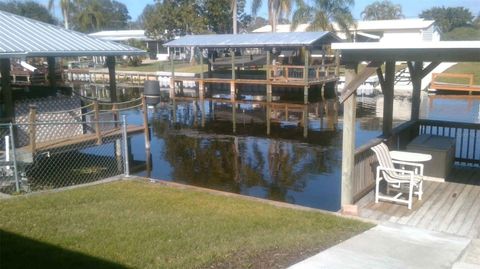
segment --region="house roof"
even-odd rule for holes
[[[276,32],[291,32],[290,29],[291,25],[289,24],[278,24],[276,27]],[[272,32],[272,26],[270,25],[266,25],[252,31],[252,32],[257,33],[263,33]],[[309,24],[299,24],[295,30],[293,32],[306,32],[307,27],[308,29]]]
[[[428,28],[433,25],[435,21],[431,20],[417,19],[400,19],[396,20],[382,20],[360,21],[356,21],[356,25],[350,27],[350,31],[356,30],[359,31],[377,31],[400,30],[417,30],[424,29]],[[277,32],[290,32],[290,24],[282,24],[277,26]],[[271,32],[271,25],[267,25],[256,29],[252,32]],[[300,24],[295,30],[294,32],[305,32],[310,24]],[[338,25],[334,23],[333,26],[336,31],[341,31],[342,29]]]
[[[192,46],[206,48],[251,48],[274,47],[300,47],[304,46],[311,47],[321,44],[329,43],[341,40],[330,32],[299,32],[297,33],[257,33],[243,34],[199,35],[195,35],[185,36],[167,43],[163,46],[170,47],[190,47]]]
[[[408,30],[406,29],[414,30],[418,29],[419,30],[428,28],[434,24],[435,20],[413,19],[400,19],[398,20],[382,20],[360,21],[356,21],[356,28],[352,26],[350,30],[367,31],[371,31],[400,30]]]
[[[29,57],[48,56],[112,56],[135,55],[145,54],[145,51],[118,43],[102,40],[80,33],[62,28],[54,25],[48,24],[2,11],[0,11],[0,58],[20,57],[31,56]]]
[[[104,40],[115,41],[126,41],[130,39],[140,40],[145,41],[152,40],[145,35],[145,30],[120,30],[116,31],[102,31],[89,34],[89,36],[90,36]]]
[[[372,61],[417,61],[440,62],[468,62],[472,61],[476,62],[480,61],[480,41],[441,41],[439,42],[411,42],[405,43],[395,42],[368,42],[346,43],[332,43],[332,49],[341,50],[342,61],[347,62]]]

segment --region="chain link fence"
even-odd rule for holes
[[[0,124],[0,192],[10,194],[14,193],[31,192],[88,183],[123,174],[129,175],[127,129],[124,116],[121,121],[40,122],[32,123]]]

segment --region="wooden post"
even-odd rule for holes
[[[303,46],[304,52],[304,93],[304,104],[306,104],[308,103],[308,99],[309,81],[309,76],[308,72],[309,64],[309,52],[308,48],[304,47]]]
[[[267,103],[271,102],[272,100],[272,93],[271,74],[271,68],[270,70],[271,64],[271,55],[270,50],[267,50],[266,61],[266,77],[267,81],[266,88],[266,99]]]
[[[56,88],[56,71],[55,73],[56,67],[55,69],[56,65],[55,57],[47,57],[48,71],[48,77],[49,83],[51,88],[54,89]]]
[[[142,101],[143,118],[144,128],[145,142],[145,146],[146,150],[150,150],[150,145],[151,145],[150,141],[150,137],[148,123],[148,114],[146,98],[142,93],[141,97]],[[174,112],[175,114],[175,111]]]
[[[200,50],[200,67],[201,65],[200,73],[199,90],[199,95],[200,99],[203,99],[204,97],[204,71],[203,56],[202,49],[198,49]]]
[[[385,77],[384,86],[382,89],[384,95],[383,118],[383,134],[386,138],[391,135],[393,122],[393,107],[394,91],[395,69],[395,61],[388,61],[385,65]]]
[[[230,93],[230,98],[232,102],[235,101],[236,97],[236,91],[235,86],[236,88],[235,81],[236,77],[235,66],[235,59],[234,50],[232,50],[231,53],[231,69],[232,67],[231,74]]]
[[[35,155],[36,149],[36,127],[35,123],[36,121],[37,107],[34,105],[30,105],[29,118],[29,135],[31,150],[32,156]]]
[[[99,120],[99,107],[98,102],[96,99],[94,102],[94,114],[95,126],[95,130],[97,138],[97,143],[99,146],[102,142],[102,139],[101,134]]]
[[[412,95],[411,121],[417,121],[419,118],[420,111],[421,95],[421,85],[422,77],[421,75],[423,67],[423,62],[419,61],[415,62],[414,61],[414,65],[409,64],[409,70],[411,78],[413,88]]]
[[[356,94],[353,94],[344,101],[343,127],[342,157],[342,173],[341,196],[341,203],[342,207],[353,204],[353,198],[354,172],[355,135],[356,111]],[[348,85],[355,77],[357,73],[357,65],[355,64],[345,66],[345,85]]]
[[[1,84],[3,104],[3,111],[1,111],[0,115],[8,121],[13,121],[14,113],[13,97],[12,92],[10,77],[10,70],[11,66],[9,57],[5,59],[0,59]]]
[[[169,97],[170,99],[174,99],[175,95],[175,74],[174,59],[174,55],[172,51],[170,54],[171,73],[171,81]]]
[[[116,65],[115,57],[113,56],[107,56],[106,61],[108,69],[109,75],[109,80],[110,98],[111,102],[117,102],[116,86],[116,82],[115,63]]]

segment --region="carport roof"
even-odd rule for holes
[[[312,47],[317,45],[340,41],[341,40],[330,32],[293,32],[289,33],[260,33],[238,34],[224,34],[202,35],[191,35],[182,37],[164,44],[167,47],[190,47],[213,48],[249,48],[280,47],[303,47],[301,46]]]

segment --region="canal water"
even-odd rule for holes
[[[202,102],[194,99],[172,102],[163,102],[149,109],[149,119],[151,134],[151,152],[145,152],[143,134],[133,136],[130,140],[133,159],[147,162],[148,166],[132,172],[137,175],[226,191],[333,211],[340,210],[341,149],[342,145],[342,106],[335,100],[313,102],[307,106],[283,102],[277,105],[269,106],[262,102],[248,101],[233,104],[227,100],[206,100]],[[480,123],[480,99],[473,97],[427,95],[422,95],[421,118]],[[361,145],[378,136],[382,127],[382,116],[383,96],[358,97],[356,133],[356,146]],[[409,96],[396,96],[394,103],[394,126],[409,119],[411,103]],[[128,124],[142,123],[142,115],[140,111],[130,111],[126,113]],[[124,99],[130,98],[132,94],[128,94]]]

